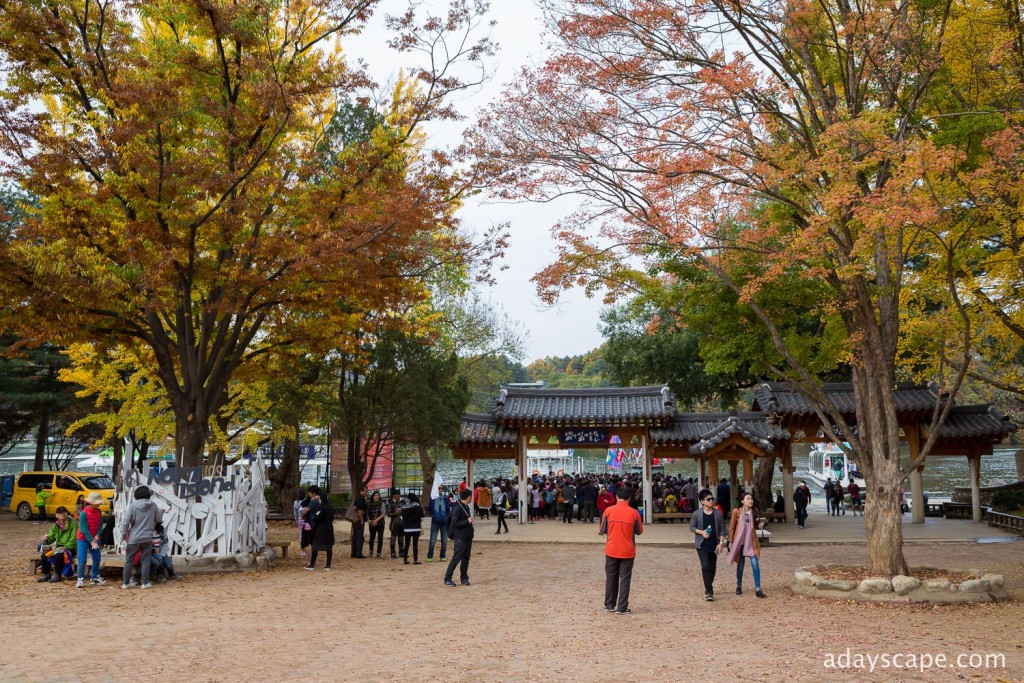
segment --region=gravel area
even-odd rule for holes
[[[887,606],[796,597],[787,589],[797,566],[835,562],[862,564],[866,559],[864,545],[813,545],[766,547],[762,556],[764,600],[755,598],[748,568],[742,596],[735,596],[735,568],[720,560],[714,603],[705,602],[696,553],[688,547],[641,546],[635,566],[630,615],[618,616],[602,611],[604,555],[600,543],[477,543],[469,570],[473,586],[449,588],[442,585],[444,566],[435,561],[417,566],[390,559],[350,560],[347,544],[338,543],[332,571],[304,571],[296,547],[274,571],[191,577],[145,590],[122,591],[112,572],[107,586],[76,590],[73,583],[39,585],[26,573],[27,561],[44,529],[0,513],[0,610],[3,614],[4,651],[0,659],[0,681],[132,681],[141,679],[174,681],[520,681],[740,681],[1019,681],[1024,674],[1024,543],[915,545],[906,547],[909,564],[963,570],[978,568],[1004,574],[1013,601],[994,605],[944,606]],[[827,662],[849,651],[850,656],[996,654],[1004,658],[995,668],[881,668],[829,668]],[[271,538],[291,539],[292,527],[282,522],[271,529]],[[347,540],[347,524],[338,524],[339,541]]]

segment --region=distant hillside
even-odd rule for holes
[[[527,365],[526,370],[530,381],[545,381],[548,388],[581,388],[613,386],[608,377],[608,365],[604,358],[604,347],[602,346],[581,355],[560,357],[549,357],[537,360]]]

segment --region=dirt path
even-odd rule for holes
[[[445,588],[442,584],[443,567],[436,562],[404,566],[400,560],[350,560],[345,545],[338,545],[333,571],[305,572],[295,556],[273,572],[191,577],[146,591],[121,591],[112,579],[108,586],[74,590],[73,584],[38,585],[24,570],[40,528],[1,514],[0,521],[0,633],[0,681],[213,681],[478,681],[526,682],[743,680],[786,681],[1014,681],[1024,676],[1024,543],[908,546],[910,564],[986,569],[1003,573],[1014,602],[996,605],[941,607],[886,607],[794,597],[786,588],[796,567],[810,562],[865,561],[863,546],[786,546],[765,549],[762,559],[766,600],[733,595],[735,570],[720,562],[715,603],[704,602],[697,559],[692,549],[641,546],[634,576],[630,617],[603,612],[603,555],[599,544],[477,543],[470,569],[472,587]],[[825,668],[826,657],[845,653],[854,654],[1002,654],[1006,665],[995,669],[837,670]],[[274,527],[272,537],[291,538],[291,528]]]

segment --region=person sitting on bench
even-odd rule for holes
[[[40,548],[41,553],[40,560],[42,576],[38,579],[38,583],[63,581],[66,570],[69,574],[74,566],[74,556],[77,545],[76,537],[78,530],[78,523],[70,517],[66,507],[61,506],[56,509],[56,521],[42,541]]]

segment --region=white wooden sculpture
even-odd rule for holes
[[[169,554],[190,557],[206,556],[225,557],[241,553],[256,553],[266,546],[266,523],[267,507],[264,495],[266,483],[264,461],[258,456],[247,463],[225,466],[223,474],[213,474],[198,468],[176,470],[162,466],[158,468],[132,469],[132,462],[126,461],[121,473],[122,485],[115,498],[113,511],[119,524],[139,485],[148,485],[153,499],[163,513],[163,524],[168,536]],[[120,531],[115,530],[115,541],[119,553],[124,550]]]

